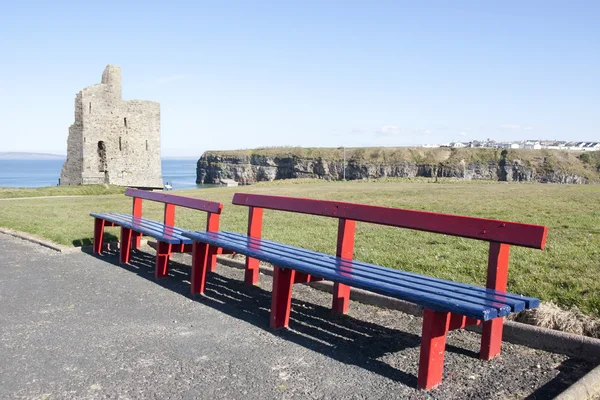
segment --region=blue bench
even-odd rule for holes
[[[175,195],[128,188],[125,194],[133,198],[133,205],[132,214],[110,213],[90,213],[95,220],[93,253],[100,254],[102,250],[104,227],[117,226],[121,227],[120,248],[120,263],[128,263],[130,258],[130,250],[139,248],[141,236],[148,236],[157,240],[157,249],[155,273],[155,278],[164,278],[168,273],[168,264],[171,253],[176,252],[192,252],[192,240],[183,235],[183,230],[175,226],[175,206],[179,206],[208,212],[206,230],[218,231],[220,214],[222,209],[222,204],[198,199]],[[164,213],[164,220],[161,222],[148,219],[142,217],[142,199],[165,204]],[[216,253],[211,259],[216,259]]]
[[[423,389],[429,389],[441,383],[447,331],[478,324],[484,325],[480,355],[482,359],[490,359],[500,353],[503,318],[511,313],[537,307],[540,300],[506,292],[510,245],[544,249],[547,231],[547,227],[502,221],[339,202],[237,193],[232,204],[249,206],[248,234],[231,232],[184,232],[183,235],[194,240],[194,247],[203,250],[193,254],[192,276],[196,284],[192,286],[192,294],[203,293],[207,271],[213,268],[203,254],[223,249],[247,256],[245,282],[250,285],[258,282],[258,261],[268,262],[274,266],[270,327],[276,329],[288,327],[293,284],[325,279],[334,281],[333,312],[344,313],[348,310],[350,286],[415,303],[424,307],[421,353],[417,386]],[[353,260],[355,227],[357,221],[392,226],[489,241],[488,270],[486,287],[445,280]],[[263,208],[339,218],[336,255],[320,253],[261,238]]]

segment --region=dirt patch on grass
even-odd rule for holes
[[[600,338],[600,320],[584,314],[575,307],[568,310],[562,309],[551,302],[546,303],[542,303],[538,309],[527,310],[517,314],[511,319],[520,322],[545,328],[596,338]]]

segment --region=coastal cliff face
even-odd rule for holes
[[[600,152],[581,153],[552,150],[453,149],[439,148],[434,149],[410,148],[360,148],[346,149],[345,178],[349,180],[391,177],[436,177],[526,182],[530,181],[551,183],[580,184],[600,182]],[[233,179],[242,184],[248,184],[279,179],[314,178],[329,180],[340,180],[344,178],[344,158],[342,149],[270,149],[225,152],[213,151],[204,153],[197,163],[197,183],[218,183],[219,179]]]

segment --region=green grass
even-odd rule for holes
[[[446,181],[443,185],[427,181],[391,180],[386,182],[364,182],[282,181],[245,187],[177,191],[178,194],[218,201],[225,205],[221,225],[222,229],[244,232],[247,224],[247,208],[231,205],[232,195],[237,191],[335,200],[499,219],[549,226],[547,247],[545,251],[512,247],[508,290],[555,302],[564,308],[576,306],[588,314],[600,317],[600,185],[557,185]],[[360,223],[357,227],[355,257],[360,260],[469,283],[484,284],[487,264],[487,242]],[[0,226],[36,234],[61,244],[76,245],[91,243],[93,231],[89,212],[117,211],[129,212],[132,200],[122,195],[54,199],[50,198],[0,202]],[[264,217],[264,237],[320,251],[333,253],[336,241],[336,221],[328,218],[270,211],[266,209]],[[204,213],[181,209],[177,214],[177,225],[190,229],[203,229],[205,221]],[[162,208],[159,204],[147,202],[144,206],[144,216],[156,219],[162,218]],[[119,232],[111,228],[113,240]]]
[[[55,186],[36,188],[12,188],[0,187],[0,199],[7,198],[39,197],[48,196],[82,196],[114,194],[120,194],[125,192],[125,188],[120,186],[110,185],[84,185],[80,186]]]

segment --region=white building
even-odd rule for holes
[[[499,148],[506,149],[516,149],[520,148],[520,145],[518,143],[506,142],[501,142],[497,144],[498,149]]]
[[[542,147],[539,141],[527,141],[523,144],[523,148],[528,149],[541,149]]]

